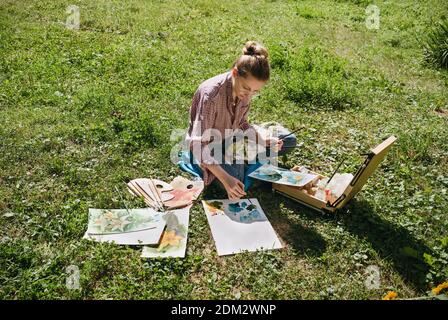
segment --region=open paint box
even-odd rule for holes
[[[322,200],[309,193],[306,188],[302,188],[275,183],[273,183],[273,190],[313,209],[325,212],[333,212],[344,207],[361,189],[368,179],[373,173],[389,151],[392,145],[396,141],[396,137],[391,136],[374,148],[368,153],[364,162],[359,168],[351,181],[339,197],[331,201]],[[310,173],[318,174],[316,180],[326,178],[315,171]]]

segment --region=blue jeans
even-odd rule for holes
[[[252,179],[248,175],[264,164],[258,161],[253,164],[229,164],[225,163],[220,165],[228,174],[234,177],[243,182],[246,191],[251,187],[253,183]],[[181,152],[181,158],[182,160],[178,162],[178,164],[182,170],[189,173],[198,178],[203,178],[203,172],[201,168],[195,160],[191,151],[187,152]]]
[[[257,162],[253,164],[235,164],[237,163],[229,164],[225,163],[220,166],[230,175],[238,179],[243,182],[246,192],[252,185],[254,179],[248,176],[251,173],[268,161],[268,159],[261,162],[257,156]],[[201,179],[203,178],[203,174],[202,170],[193,156],[192,151],[185,151],[180,153],[181,159],[178,163],[179,167],[184,171],[189,173],[196,177]],[[293,148],[283,148],[276,154],[271,154],[268,148],[267,156],[272,157],[279,156],[290,152]],[[295,135],[291,135],[284,139],[284,145],[295,146],[296,144],[296,139]],[[278,138],[282,138],[281,134]],[[223,155],[225,152],[223,149]]]

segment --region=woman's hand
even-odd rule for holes
[[[267,147],[271,147],[274,152],[276,152],[280,151],[283,145],[283,140],[279,139],[275,137],[268,137],[265,141]]]
[[[210,170],[222,183],[228,195],[229,199],[239,199],[247,194],[244,191],[244,185],[241,181],[227,173],[221,166],[217,164],[211,165],[206,165],[206,168]]]
[[[223,184],[227,192],[229,200],[230,199],[239,199],[247,194],[244,190],[244,185],[241,181],[234,177],[230,175],[226,175],[228,176],[223,179]]]

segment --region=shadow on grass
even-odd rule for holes
[[[366,200],[358,201],[354,198],[341,212],[334,214],[323,214],[309,208],[303,206],[289,199],[282,197],[282,201],[287,208],[297,212],[300,208],[300,214],[308,219],[315,220],[342,222],[345,229],[349,232],[371,243],[374,249],[382,259],[390,261],[395,269],[407,283],[422,291],[427,290],[425,282],[426,275],[429,271],[428,265],[424,262],[423,255],[425,252],[431,254],[432,250],[422,241],[415,238],[411,235],[407,229],[391,222],[385,219],[376,213],[374,208]],[[300,233],[296,237],[303,237]]]
[[[258,199],[263,209],[274,229],[284,242],[287,242],[294,250],[297,254],[305,254],[309,256],[321,256],[326,250],[327,243],[321,235],[311,228],[306,227],[295,221],[293,221],[286,216],[280,213],[280,197],[273,197],[271,190],[271,184],[267,183],[259,186],[256,190],[249,192],[249,197],[259,198]]]
[[[277,194],[272,194],[270,184],[264,184],[255,189],[248,192],[248,197],[258,198],[269,220],[280,237],[292,246],[297,253],[310,255],[319,256],[326,250],[326,242],[318,232],[292,221],[286,216],[280,213],[280,202],[288,209],[298,213],[306,219],[333,222],[342,222],[345,229],[349,232],[369,242],[382,259],[390,261],[395,269],[407,283],[422,291],[427,290],[425,279],[429,269],[423,258],[424,253],[432,254],[432,250],[422,241],[413,237],[407,229],[381,217],[367,201],[353,199],[341,212],[334,214],[323,214],[304,206],[292,200]],[[226,192],[215,185],[204,194],[204,199],[220,199],[227,198]]]
[[[270,215],[269,219],[274,229],[281,238],[286,242],[299,254],[303,254],[315,256],[320,256],[326,251],[326,242],[319,233],[312,229],[303,226],[295,222],[291,222],[291,220],[281,215]]]
[[[413,285],[420,290],[426,290],[425,279],[429,269],[423,258],[423,254],[427,253],[431,254],[432,250],[422,241],[413,237],[406,228],[390,222],[378,215],[373,207],[366,201],[359,201],[353,200],[347,208],[350,212],[347,214],[340,214],[339,217],[348,231],[370,242],[375,250],[383,259],[390,260],[393,264],[394,268],[400,273],[405,281]]]

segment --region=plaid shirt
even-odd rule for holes
[[[211,141],[216,142],[208,136],[204,135],[204,131],[208,129],[215,129],[219,131],[223,139],[227,138],[231,135],[225,133],[225,129],[240,129],[243,131],[253,127],[247,122],[247,118],[250,107],[250,98],[234,102],[232,94],[232,75],[230,71],[204,81],[198,88],[194,95],[190,112],[189,128],[186,137],[186,141],[203,171],[203,178],[205,185],[209,185],[213,181],[215,177],[207,168],[207,164],[219,164],[217,160],[211,155],[209,145]]]

